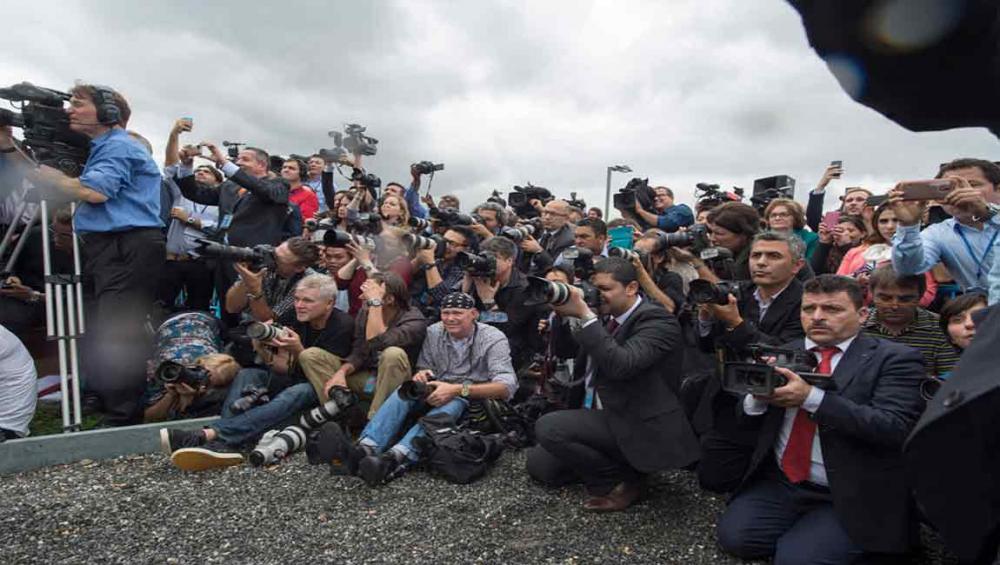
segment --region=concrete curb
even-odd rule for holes
[[[167,422],[25,438],[0,443],[0,475],[18,473],[48,466],[72,463],[85,459],[100,460],[127,455],[146,454],[160,451],[159,430],[164,427],[180,429],[200,429],[218,418],[206,418]]]

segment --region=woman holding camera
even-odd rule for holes
[[[401,228],[385,227],[378,236],[378,242],[374,249],[354,242],[345,245],[353,258],[338,270],[335,277],[338,288],[348,289],[349,308],[348,312],[353,318],[362,307],[362,285],[372,273],[392,271],[399,275],[408,287],[412,279],[412,269],[407,249],[402,240],[404,232]]]

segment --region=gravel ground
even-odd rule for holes
[[[185,473],[173,468],[164,456],[153,455],[61,466],[3,478],[0,482],[0,563],[283,563],[316,561],[326,563],[740,563],[719,553],[713,538],[714,521],[723,499],[698,489],[691,473],[668,473],[655,477],[643,502],[620,514],[596,515],[581,510],[582,489],[545,490],[526,479],[523,453],[506,453],[487,477],[471,485],[454,485],[415,471],[384,487],[372,490],[353,477],[328,476],[325,468],[307,465],[303,454],[277,467],[262,470],[243,466],[200,473]]]

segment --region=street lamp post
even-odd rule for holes
[[[611,180],[612,172],[630,173],[632,170],[629,166],[624,165],[607,166],[606,196],[605,203],[605,217],[606,221],[610,220],[611,210],[610,206],[611,190]]]

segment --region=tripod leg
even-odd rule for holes
[[[76,328],[78,310],[83,305],[77,303],[75,290],[74,286],[66,286],[67,309],[66,316],[68,329],[67,338],[69,353],[70,374],[72,378],[71,384],[72,394],[72,427],[74,431],[79,431],[82,425],[81,393],[80,395],[81,382],[79,368],[79,360],[77,343],[78,335]]]

